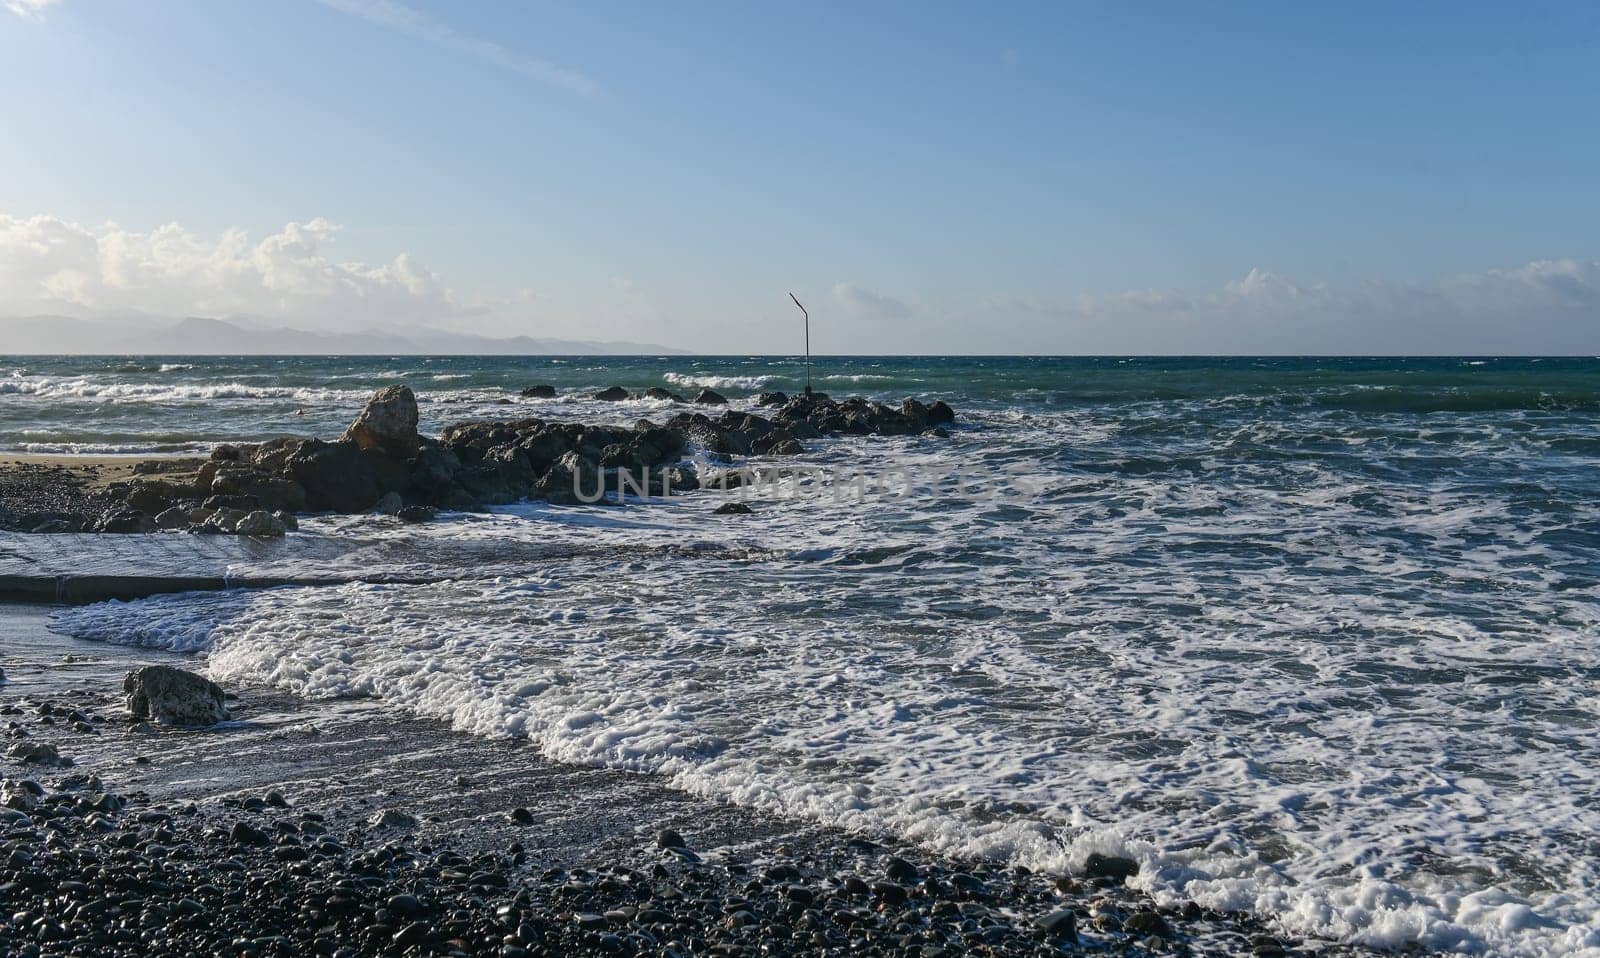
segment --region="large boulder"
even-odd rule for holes
[[[245,515],[234,524],[233,533],[244,536],[267,537],[283,537],[287,531],[286,524],[275,515],[263,510],[256,510]]]
[[[211,726],[231,718],[224,704],[224,691],[213,682],[191,672],[168,666],[147,666],[127,673],[123,685],[130,714],[137,719],[152,719],[163,725],[194,727]]]
[[[410,483],[410,464],[379,453],[365,453],[353,442],[324,443],[318,440],[304,440],[285,466],[291,476],[305,491],[306,507],[313,511],[329,511],[351,514],[368,511],[386,492],[404,490]]]
[[[380,451],[396,458],[409,459],[416,455],[420,446],[420,437],[417,430],[419,416],[415,397],[409,386],[400,384],[385,387],[374,393],[361,413],[341,437],[341,441],[353,442],[364,451]]]

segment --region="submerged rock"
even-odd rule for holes
[[[554,386],[546,384],[539,384],[523,389],[519,394],[524,398],[554,398],[558,395]]]
[[[627,390],[619,386],[612,386],[593,395],[593,399],[604,401],[621,401],[631,398]]]
[[[419,416],[415,396],[409,386],[401,384],[384,387],[373,394],[363,410],[340,439],[355,443],[361,450],[378,450],[399,458],[410,458],[419,451],[420,439],[417,429]]]
[[[173,667],[157,665],[144,667],[128,673],[123,682],[129,713],[136,719],[152,718],[162,725],[197,727],[214,725],[231,718],[224,705],[224,691],[214,683],[194,673]]]
[[[1085,875],[1091,878],[1109,878],[1123,881],[1137,875],[1140,869],[1138,863],[1130,859],[1091,852],[1085,863]]]
[[[395,515],[401,522],[416,524],[430,522],[436,517],[436,510],[432,507],[420,505],[409,505],[398,510]]]
[[[662,387],[650,387],[639,393],[639,398],[669,401],[679,403],[684,403],[688,401],[685,397]]]

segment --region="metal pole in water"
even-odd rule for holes
[[[790,291],[791,298],[801,310],[805,319],[805,354],[806,376],[805,394],[810,395],[812,391],[811,380],[811,361],[809,349],[809,314],[794,294]]]

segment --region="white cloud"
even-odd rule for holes
[[[847,312],[859,318],[891,320],[909,319],[913,312],[910,306],[901,300],[850,283],[839,283],[832,288],[832,295],[836,303]]]
[[[243,231],[231,230],[214,239],[202,238],[174,222],[144,233],[110,224],[90,228],[46,214],[23,219],[0,214],[0,299],[9,313],[62,313],[81,316],[139,312],[166,317],[252,315],[310,327],[343,329],[437,322],[466,312],[434,275],[404,252],[382,265],[333,261],[324,251],[340,228],[323,218],[286,225],[281,231],[253,243]]]
[[[0,214],[0,313],[111,319],[144,316],[165,321],[190,316],[257,319],[266,324],[330,331],[426,326],[484,333],[589,336],[602,329],[608,338],[663,339],[716,351],[787,348],[787,322],[755,331],[735,321],[751,304],[731,290],[712,291],[703,302],[687,302],[682,291],[645,289],[622,274],[592,284],[536,293],[508,281],[504,295],[473,289],[459,296],[408,252],[379,262],[352,262],[335,257],[339,227],[322,217],[291,223],[258,240],[237,229],[205,236],[173,223],[147,230],[85,225],[48,214],[22,218]],[[811,307],[814,319],[853,318],[847,340],[828,345],[839,352],[891,352],[1142,353],[1600,353],[1600,260],[1561,259],[1415,282],[1307,283],[1258,268],[1208,293],[1146,289],[1099,296],[1011,296],[961,303],[922,295],[900,299],[863,286],[840,282]],[[908,344],[906,320],[918,319],[918,340]]]
[[[588,96],[599,94],[599,86],[584,74],[547,61],[519,54],[495,42],[464,34],[434,19],[425,12],[388,0],[318,0],[332,9],[405,34],[424,41],[478,58],[499,67]]]
[[[57,3],[61,0],[0,0],[0,5],[20,18],[37,20],[42,19],[45,9]]]
[[[1600,351],[1600,261],[1569,259],[1533,262],[1519,268],[1449,276],[1425,282],[1368,282],[1342,286],[1307,284],[1257,268],[1213,293],[1195,295],[1149,290],[1063,300],[1017,297],[993,299],[980,310],[986,317],[1007,323],[1013,332],[1033,335],[1036,351],[1110,353],[1507,353]]]

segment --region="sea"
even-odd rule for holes
[[[947,436],[807,439],[805,455],[767,465],[805,466],[749,492],[750,515],[716,515],[720,491],[567,508],[529,502],[408,527],[382,516],[310,518],[292,538],[360,536],[389,540],[435,581],[178,595],[62,611],[53,626],[69,636],[195,652],[218,680],[266,683],[312,698],[371,697],[475,735],[519,739],[548,760],[635,770],[697,795],[922,846],[937,853],[1070,873],[1093,851],[1136,859],[1139,885],[1160,902],[1253,912],[1292,934],[1370,945],[1514,956],[1600,954],[1600,358],[1182,358],[819,357],[810,375],[829,394],[947,401],[958,415]],[[574,357],[0,358],[0,451],[78,453],[203,453],[218,442],[339,433],[376,387],[403,381],[417,391],[425,433],[465,419],[524,418],[630,423],[683,410],[668,401],[599,402],[586,397],[606,386],[719,392],[744,411],[761,391],[800,389],[807,369],[799,357]],[[465,543],[482,555],[559,544],[549,558],[467,564],[451,559]],[[551,383],[557,399],[522,399],[521,389]]]

